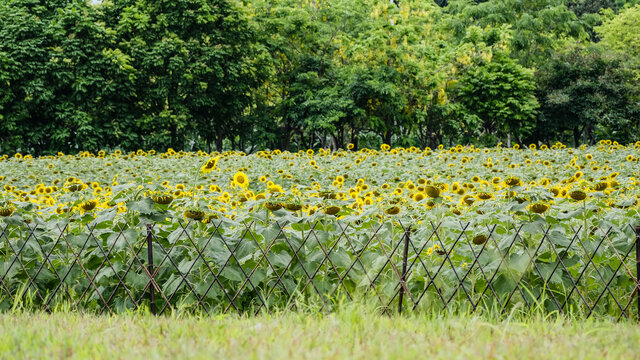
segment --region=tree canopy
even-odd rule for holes
[[[0,154],[19,151],[42,154],[83,150],[157,148],[254,151],[265,148],[295,149],[326,147],[397,145],[423,147],[459,143],[485,145],[563,141],[594,142],[607,137],[622,142],[640,141],[640,43],[640,6],[637,1],[611,0],[588,1],[576,0],[391,0],[105,0],[99,3],[79,0],[0,0],[0,150]]]

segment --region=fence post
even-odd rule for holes
[[[638,309],[638,320],[640,323],[640,288],[638,288],[638,282],[640,279],[640,226],[636,226],[635,231],[636,239],[635,243],[636,251],[636,291],[638,303],[637,305]]]
[[[152,281],[154,269],[153,259],[152,236],[152,231],[153,225],[147,223],[147,235],[146,240],[147,238],[148,258],[148,271],[150,275],[149,282],[150,280],[151,284],[149,288],[150,308],[152,314],[156,316],[156,306],[154,288]]]
[[[404,248],[401,279],[399,299],[398,306],[398,313],[401,314],[402,312],[403,300],[404,290],[406,287],[405,281],[407,268],[408,254],[410,236],[411,224],[405,231],[404,241],[405,239]]]

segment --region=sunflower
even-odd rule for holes
[[[281,203],[270,202],[266,202],[265,204],[265,208],[266,208],[270,211],[274,212],[282,208],[283,207]]]
[[[532,212],[537,214],[541,214],[545,212],[549,209],[549,205],[541,203],[535,203],[527,206],[527,209]]]
[[[284,208],[290,211],[294,211],[292,212],[298,211],[303,208],[301,204],[291,203],[286,203],[285,205],[284,203]]]
[[[423,193],[419,192],[418,192],[414,194],[412,198],[413,198],[413,201],[417,202],[422,201],[425,197]]]
[[[385,211],[386,214],[390,215],[394,215],[399,214],[401,210],[399,206],[392,206],[394,207],[387,208]]]
[[[71,192],[75,192],[83,190],[85,185],[81,184],[73,183],[75,184],[71,184],[66,188]]]
[[[7,217],[12,215],[15,210],[13,207],[7,206],[8,207],[4,207],[0,208],[0,216],[3,217]]]
[[[568,196],[577,201],[581,201],[585,199],[586,199],[587,195],[584,191],[580,190],[574,190],[570,192],[569,192]]]
[[[246,174],[242,172],[237,172],[233,177],[233,184],[234,184],[242,188],[247,188],[249,185],[249,180]]]
[[[597,191],[601,191],[605,190],[609,187],[609,183],[607,182],[599,182],[601,183],[597,183],[594,187],[594,190]]]
[[[168,205],[169,204],[174,200],[173,196],[169,195],[156,195],[152,197],[152,199],[153,201],[158,204]]]
[[[195,220],[199,220],[203,218],[205,215],[204,211],[199,210],[195,209],[191,209],[184,212],[184,216],[187,218]]]
[[[337,206],[330,206],[326,208],[325,208],[323,212],[328,215],[334,215],[338,214],[341,210],[341,208]]]
[[[467,194],[463,196],[462,197],[460,201],[461,204],[471,205],[474,203],[475,199],[472,195]]]
[[[219,162],[219,157],[214,158],[210,159],[201,167],[201,172],[205,173],[205,174],[210,172],[214,170],[217,166],[218,160]]]
[[[98,201],[96,200],[90,200],[80,204],[80,207],[85,211],[90,211],[94,209],[98,204]]]
[[[487,236],[485,235],[481,234],[473,237],[472,242],[476,245],[480,245],[484,244],[487,240]]]
[[[505,184],[508,186],[512,187],[513,186],[518,186],[522,184],[521,180],[519,178],[515,177],[510,177],[505,180]]]
[[[426,185],[428,186],[425,186],[425,193],[431,198],[436,198],[440,196],[441,189],[438,187],[430,185]]]

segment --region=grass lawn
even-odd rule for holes
[[[490,320],[480,317],[455,316],[443,318],[421,316],[389,317],[352,309],[324,315],[319,314],[289,313],[251,317],[226,316],[158,318],[137,314],[106,317],[65,313],[44,314],[22,313],[0,314],[0,359],[22,358],[135,359],[182,359],[191,358],[214,359],[425,359],[441,358],[446,359],[566,359],[639,358],[640,326],[633,322],[615,323],[591,320],[587,321],[551,320]]]

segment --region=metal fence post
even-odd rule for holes
[[[152,314],[156,316],[156,306],[154,288],[152,281],[153,279],[154,266],[153,262],[152,231],[153,225],[147,223],[147,245],[148,253],[147,251],[148,259],[148,271],[150,275],[149,280],[151,284],[149,288],[150,308]]]
[[[403,300],[404,290],[406,287],[405,281],[407,269],[408,253],[410,237],[411,224],[405,232],[404,241],[405,239],[404,248],[401,279],[399,299],[398,306],[398,313],[401,314],[402,312]]]
[[[636,292],[638,303],[637,302],[638,312],[638,320],[640,323],[640,288],[638,288],[638,282],[640,279],[640,226],[636,226],[635,231],[636,239],[635,243],[636,253]]]

